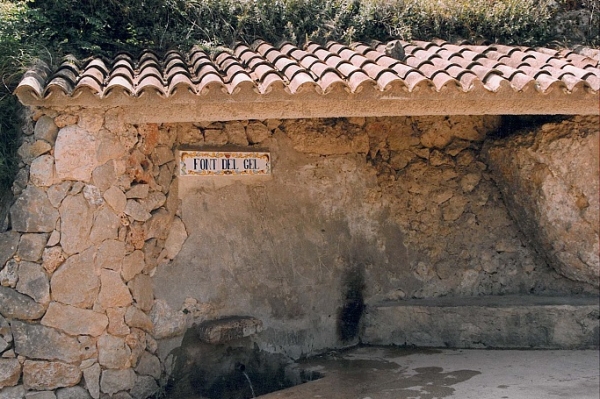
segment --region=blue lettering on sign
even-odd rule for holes
[[[196,170],[216,170],[216,159],[204,158],[194,158],[193,161],[193,169]]]
[[[244,159],[243,164],[244,169],[247,170],[251,169],[252,170],[258,169],[256,159]]]

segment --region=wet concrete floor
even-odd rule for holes
[[[299,367],[308,371],[312,370],[324,374],[323,378],[284,390],[261,396],[260,399],[308,399],[313,398],[336,399],[441,399],[445,398],[468,399],[552,399],[557,398],[600,399],[600,367],[599,352],[595,350],[575,351],[553,350],[417,350],[382,347],[359,347],[345,351],[333,352],[326,355],[299,362]]]

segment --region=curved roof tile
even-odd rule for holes
[[[490,45],[453,44],[440,40],[430,41],[398,42],[403,46],[405,57],[394,58],[388,50],[389,43],[355,43],[350,46],[332,41],[325,46],[310,42],[300,48],[286,41],[277,46],[260,40],[250,46],[238,43],[230,50],[211,55],[197,46],[187,53],[169,51],[163,57],[152,51],[144,51],[137,57],[127,53],[116,54],[112,59],[93,58],[84,62],[68,56],[52,73],[41,65],[25,73],[15,92],[25,104],[52,102],[51,94],[57,92],[68,98],[87,92],[100,100],[109,96],[111,92],[116,91],[133,98],[151,92],[167,98],[179,91],[188,91],[199,97],[216,91],[218,95],[246,92],[258,95],[274,92],[284,95],[295,95],[299,93],[327,94],[338,88],[357,95],[366,87],[373,87],[376,92],[411,93],[420,88],[430,87],[432,92],[495,93],[535,92],[546,94],[558,87],[565,96],[574,91],[596,94],[600,87],[600,51],[581,47],[571,50],[509,46],[497,44]]]

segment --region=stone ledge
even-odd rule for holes
[[[246,317],[235,316],[214,320],[204,322],[197,326],[196,329],[198,336],[202,341],[211,344],[220,344],[252,335],[262,331],[262,321],[252,317]]]
[[[368,307],[364,317],[363,332],[361,338],[363,343],[381,345],[403,345],[424,347],[479,348],[590,349],[599,347],[599,299],[594,297],[498,296],[496,297],[440,298],[394,302],[388,302]]]

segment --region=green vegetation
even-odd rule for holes
[[[2,80],[0,91],[0,192],[9,187],[16,170],[15,156],[19,125],[16,111],[18,106],[11,93],[17,83],[24,66],[29,64],[32,57],[41,57],[51,64],[65,54],[72,53],[79,57],[113,54],[118,51],[138,52],[141,48],[151,48],[160,51],[175,48],[186,50],[196,43],[211,49],[241,41],[250,43],[259,38],[274,42],[288,40],[300,45],[309,40],[320,42],[335,40],[346,42],[393,38],[426,40],[436,37],[451,41],[462,40],[500,42],[508,44],[547,45],[551,42],[568,43],[569,39],[561,34],[555,16],[566,10],[588,10],[582,26],[571,26],[564,31],[582,30],[577,41],[592,45],[600,45],[600,34],[597,30],[599,0],[284,0],[4,0],[0,0],[0,73]]]

